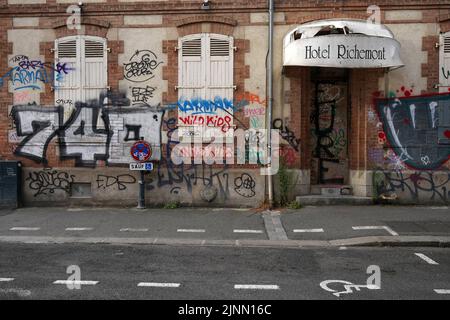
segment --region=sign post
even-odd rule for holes
[[[145,183],[144,181],[145,177],[144,172],[153,170],[153,163],[145,163],[152,155],[152,151],[151,147],[149,143],[141,139],[133,144],[130,150],[130,154],[134,160],[140,163],[130,163],[130,170],[139,170],[140,172],[139,188],[138,209],[145,209]]]

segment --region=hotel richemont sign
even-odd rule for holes
[[[400,45],[394,38],[359,35],[354,34],[350,35],[340,35],[328,35],[296,40],[290,43],[285,47],[284,58],[284,66],[307,66],[328,67],[351,68],[372,68],[395,67],[403,65],[399,55]]]

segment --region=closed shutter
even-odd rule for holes
[[[101,93],[107,89],[107,72],[106,49],[106,40],[101,38],[86,37],[82,40],[83,45],[82,49],[83,53],[81,61],[82,75],[83,75],[82,82],[82,97],[83,101],[98,100]]]
[[[211,35],[209,39],[209,56],[206,74],[206,77],[208,98],[212,100],[217,97],[224,98],[229,100],[233,98],[233,57],[231,53],[233,52],[232,48],[233,46],[231,37],[226,37],[217,35],[215,36]]]
[[[179,77],[178,92],[179,102],[183,107],[186,103],[209,105],[219,99],[223,100],[233,101],[233,38],[227,36],[215,34],[198,34],[187,36],[179,40]],[[192,136],[196,137],[203,136],[201,128],[202,124],[189,125],[179,119],[194,115],[202,117],[202,112],[197,112],[178,110],[179,121],[178,121],[180,137],[182,140],[184,136]],[[225,111],[223,110],[216,110],[214,114],[220,117],[228,116],[232,118],[230,122],[232,126],[233,109]],[[212,115],[205,112],[204,115]]]
[[[56,59],[55,64],[59,63],[61,65],[66,64],[68,72],[55,72],[55,104],[62,104],[66,107],[69,103],[61,103],[61,101],[72,101],[72,107],[77,102],[85,102],[91,100],[98,100],[101,92],[107,89],[107,70],[106,39],[88,36],[70,36],[55,40]]]
[[[205,81],[204,77],[205,71],[205,56],[204,52],[205,48],[205,39],[200,36],[193,36],[180,39],[180,45],[181,49],[179,53],[179,77],[179,98],[181,99],[185,98],[190,99],[194,97],[200,97],[205,95]]]
[[[77,101],[81,101],[81,83],[80,52],[81,49],[79,36],[69,37],[56,40],[55,45],[55,63],[57,71],[58,69],[58,63],[60,67],[65,65],[66,69],[69,69],[66,74],[63,70],[54,73],[55,81],[55,104],[65,104],[60,101],[68,102],[66,101],[73,101],[73,105]],[[69,105],[71,104],[65,103]]]
[[[450,31],[441,35],[440,42],[440,63],[439,67],[440,75],[439,79],[440,85],[440,92],[449,92],[450,86]],[[439,113],[438,140],[439,144],[450,144],[450,105],[448,100],[444,100],[438,102],[439,109]]]

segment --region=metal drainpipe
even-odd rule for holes
[[[267,125],[268,131],[268,137],[267,141],[268,145],[268,175],[267,179],[268,185],[268,194],[269,208],[272,209],[273,205],[273,178],[271,173],[272,161],[272,149],[271,145],[272,139],[271,131],[272,125],[272,118],[273,96],[273,34],[274,16],[274,0],[269,0],[269,34],[267,71],[268,93]]]

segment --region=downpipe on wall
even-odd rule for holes
[[[268,173],[267,177],[268,191],[268,195],[269,209],[272,210],[273,206],[273,186],[272,165],[272,137],[271,133],[272,119],[273,97],[273,41],[274,11],[274,0],[268,0],[269,10],[269,23],[268,42],[267,73],[268,95],[268,102],[267,117],[266,121],[268,129],[268,137],[267,141],[268,145],[267,147],[269,160],[268,163]]]

